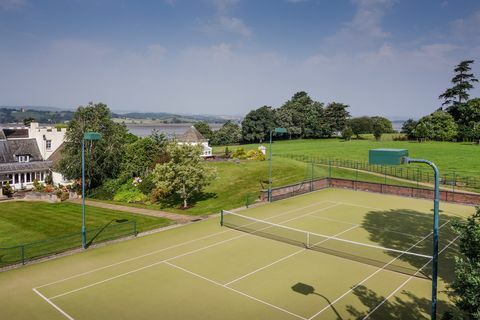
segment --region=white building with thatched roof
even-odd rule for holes
[[[178,144],[182,144],[197,145],[202,146],[203,150],[202,157],[207,158],[212,157],[212,148],[209,146],[208,141],[194,126],[189,127],[186,132],[177,138],[177,140]]]

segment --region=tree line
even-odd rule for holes
[[[443,101],[442,106],[432,113],[423,117],[417,121],[410,119],[403,124],[402,131],[409,139],[449,141],[455,140],[460,141],[473,141],[480,142],[480,98],[474,98],[470,99],[469,91],[474,88],[473,84],[479,80],[471,72],[471,66],[475,60],[463,60],[454,69],[454,76],[451,80],[453,86],[447,89],[438,97]]]

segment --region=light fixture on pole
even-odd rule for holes
[[[269,139],[270,137],[269,144],[269,178],[268,197],[268,201],[271,202],[272,200],[272,136],[274,132],[277,133],[285,133],[287,132],[286,128],[278,127],[271,130],[270,129],[270,134]]]
[[[85,213],[85,141],[97,141],[101,139],[101,134],[96,132],[86,132],[83,137],[82,140],[82,227],[81,231],[82,235],[82,246],[85,250],[87,246],[86,237]]]
[[[421,163],[429,165],[434,170],[434,211],[433,224],[432,267],[432,290],[431,313],[431,319],[436,320],[437,298],[438,265],[438,252],[439,212],[439,170],[433,162],[423,159],[414,159],[408,157],[408,150],[404,149],[373,149],[369,151],[369,164],[388,165],[395,165],[415,163]]]

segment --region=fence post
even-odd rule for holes
[[[310,190],[312,193],[313,189],[314,173],[314,164],[312,160],[311,165],[311,177]]]
[[[246,208],[248,208],[249,202],[248,204],[248,199],[249,195],[247,193],[245,203]]]
[[[137,230],[136,219],[135,221],[134,219],[133,224],[134,235],[137,236]]]
[[[457,172],[453,171],[453,182],[452,180],[453,185],[452,189],[453,193],[455,193],[456,179],[456,173]]]
[[[221,210],[221,214],[220,225],[223,226],[224,224],[224,220],[223,222],[224,216],[224,210]]]
[[[21,253],[22,265],[25,265],[25,245],[21,245]]]

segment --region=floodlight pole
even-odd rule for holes
[[[269,178],[268,197],[268,202],[272,202],[272,135],[274,130],[270,130],[269,135]]]
[[[82,137],[82,227],[81,231],[82,237],[82,245],[83,249],[86,249],[86,236],[85,215],[85,137]]]
[[[433,169],[434,173],[434,209],[433,232],[433,244],[432,267],[432,294],[431,317],[432,320],[436,320],[437,298],[437,289],[438,267],[438,254],[439,246],[438,242],[439,216],[439,171],[436,165],[432,162],[427,160],[421,159],[414,159],[406,157],[405,156],[404,160],[406,164],[413,163],[423,163],[429,165]]]

